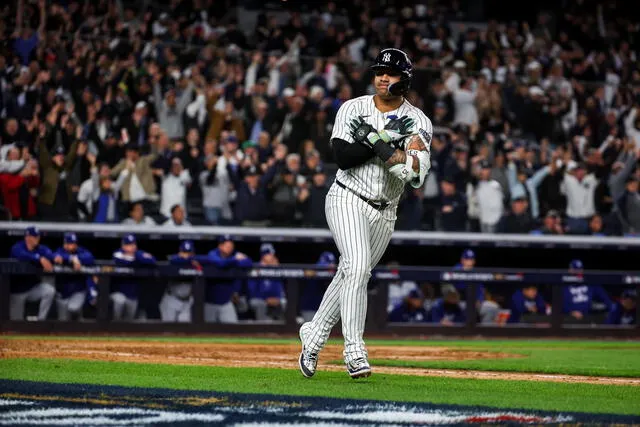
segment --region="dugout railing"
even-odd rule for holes
[[[99,276],[95,321],[11,321],[8,316],[11,281],[26,275],[43,274],[41,269],[30,264],[8,259],[0,259],[0,331],[28,333],[151,333],[258,334],[271,333],[288,334],[297,332],[298,300],[301,282],[307,280],[330,280],[334,271],[313,265],[290,264],[277,267],[258,267],[246,269],[221,270],[205,264],[202,269],[180,268],[163,263],[154,268],[132,268],[115,266],[110,262],[100,261],[93,267],[84,267],[79,273],[66,266],[55,266],[53,274],[89,274]],[[640,304],[636,308],[636,324],[631,326],[596,325],[566,325],[562,311],[562,287],[569,284],[600,285],[605,283],[613,287],[633,287],[640,295],[640,271],[615,272],[605,271],[586,271],[576,274],[561,270],[497,269],[478,268],[471,271],[464,271],[443,267],[378,267],[371,273],[374,285],[369,291],[367,333],[378,335],[415,336],[444,335],[467,336],[550,337],[640,337]],[[205,323],[203,315],[205,288],[205,278],[278,278],[285,279],[288,304],[283,323],[242,322],[237,324]],[[114,322],[110,320],[109,306],[110,281],[113,276],[143,277],[162,286],[171,278],[180,278],[193,281],[193,318],[191,323],[170,323],[155,321]],[[388,283],[399,280],[426,281],[436,283],[466,282],[466,324],[447,327],[427,323],[413,324],[387,323]],[[476,308],[477,287],[479,283],[495,286],[517,286],[525,284],[549,284],[552,290],[551,313],[547,325],[484,325],[478,323]]]

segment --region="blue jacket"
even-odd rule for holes
[[[468,283],[459,282],[454,284],[454,285],[460,294],[461,299],[464,300],[466,299],[466,287]],[[478,283],[477,290],[476,299],[480,302],[484,301],[485,297],[484,285],[482,283]],[[454,266],[454,270],[462,270],[462,264],[459,263]]]
[[[113,260],[117,266],[136,267],[148,267],[156,265],[156,260],[154,256],[141,250],[137,250],[134,255],[126,254],[120,249],[113,253]],[[133,277],[115,276],[112,279],[112,292],[121,292],[129,299],[137,300],[139,293],[139,284],[137,281],[141,279]]]
[[[247,290],[249,299],[260,299],[265,300],[273,297],[281,299],[285,297],[284,284],[282,280],[278,279],[252,279],[248,281]]]
[[[88,281],[91,280],[90,275],[82,274],[63,274],[56,276],[56,283],[58,291],[63,299],[70,297],[73,293],[86,291],[89,286],[91,286]],[[76,255],[83,266],[89,266],[94,265],[94,256],[85,248],[78,246],[76,253],[71,253],[65,250],[64,247],[58,248],[54,254],[53,253],[54,258],[59,255],[63,258],[63,265],[72,266],[71,256]]]
[[[412,322],[410,323],[427,322],[429,319],[429,315],[427,311],[422,307],[418,308],[417,310],[411,311],[405,302],[399,304],[389,313],[388,318],[388,322]]]
[[[330,280],[305,280],[302,285],[300,297],[299,310],[302,311],[316,311],[319,307]],[[319,262],[315,265],[322,266],[330,265],[327,263]]]
[[[44,257],[48,259],[52,262],[54,257],[52,252],[47,246],[40,244],[32,250],[28,250],[25,241],[21,240],[12,246],[10,253],[11,257],[23,262],[28,262],[40,268],[40,258]],[[27,292],[42,280],[40,275],[24,275],[19,276],[19,280],[12,280],[11,287],[11,293],[22,293]]]
[[[512,296],[511,307],[511,314],[507,323],[518,323],[520,320],[522,315],[530,312],[528,308],[536,307],[538,313],[543,315],[546,314],[546,306],[545,302],[540,294],[537,294],[535,299],[531,300],[526,298],[521,290],[517,290]]]
[[[208,280],[205,292],[205,302],[217,305],[223,305],[231,301],[232,295],[241,292],[242,284],[242,279],[226,279],[220,278],[218,279],[212,279]],[[247,268],[252,266],[252,262],[248,257],[242,260],[235,259],[237,252],[228,257],[222,257],[218,248],[208,252],[208,262],[216,267],[220,269]]]
[[[466,318],[465,311],[461,308],[459,304],[453,309],[449,307],[444,304],[444,300],[440,297],[435,303],[431,309],[430,316],[430,321],[436,323],[440,323],[442,319],[446,318],[450,321],[454,323],[462,323],[466,322]]]
[[[605,322],[606,324],[627,325],[634,325],[636,322],[636,309],[629,311],[624,311],[624,310],[620,303],[615,303],[609,312]]]
[[[611,307],[612,303],[606,291],[600,286],[575,285],[573,286],[567,286],[563,288],[563,313],[567,314],[573,311],[578,311],[584,314],[588,314],[591,308],[592,302],[596,300],[605,304],[608,311]]]

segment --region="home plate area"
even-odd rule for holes
[[[640,422],[638,418],[613,415],[599,415],[576,413],[559,413],[524,410],[504,410],[495,408],[387,402],[330,398],[184,391],[179,390],[134,388],[77,384],[61,384],[0,380],[0,425],[27,426],[197,426],[217,424],[242,426],[297,425],[323,426],[412,425],[535,424],[580,423],[629,425]]]

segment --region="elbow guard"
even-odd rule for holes
[[[407,152],[408,156],[406,157],[413,159],[412,155],[413,156],[417,156],[419,163],[419,173],[413,172],[413,175],[409,182],[413,188],[419,188],[422,186],[431,166],[430,155],[428,151],[416,150],[408,150]]]

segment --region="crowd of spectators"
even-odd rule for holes
[[[431,172],[422,189],[408,189],[399,210],[399,229],[557,234],[632,235],[640,232],[640,196],[638,192],[640,145],[640,72],[638,66],[640,26],[624,1],[576,1],[532,17],[530,22],[466,22],[459,2],[435,2],[400,8],[380,8],[370,1],[328,2],[310,13],[260,14],[250,29],[212,0],[172,0],[167,7],[152,2],[147,8],[115,0],[57,2],[17,0],[0,9],[0,125],[0,194],[2,215],[13,220],[78,221],[187,227],[193,224],[227,224],[325,227],[324,202],[334,169],[328,140],[337,110],[345,100],[371,91],[368,63],[382,47],[399,47],[411,55],[416,71],[409,101],[423,109],[434,124]]]

